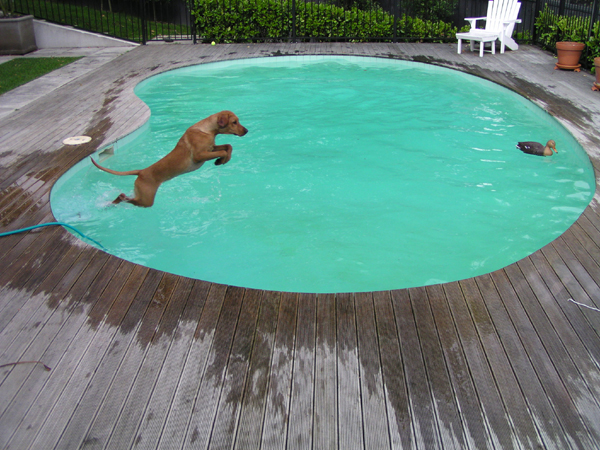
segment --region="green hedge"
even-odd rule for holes
[[[537,18],[535,24],[538,43],[547,50],[552,51],[556,51],[556,43],[562,41],[581,42],[586,44],[586,49],[584,52],[584,59],[582,62],[585,67],[594,68],[593,60],[600,55],[600,22],[594,22],[591,35],[588,39],[591,19],[571,16],[560,16],[552,11],[547,5]]]
[[[196,21],[198,33],[204,42],[249,42],[263,40],[286,40],[292,37],[292,3],[288,0],[196,0],[192,13]],[[377,39],[391,41],[393,37],[393,16],[385,12],[378,6],[374,6],[369,10],[364,10],[354,7],[347,9],[323,3],[319,4],[298,0],[295,5],[296,13],[296,35],[299,39],[308,38],[318,40],[349,40],[359,42]],[[446,41],[455,39],[456,27],[441,21],[429,21],[403,16],[398,22],[397,35],[414,40],[427,40]]]

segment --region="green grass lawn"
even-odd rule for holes
[[[37,78],[79,59],[81,57],[55,57],[33,58],[26,58],[18,57],[0,65],[0,95]]]

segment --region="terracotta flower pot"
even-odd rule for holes
[[[557,42],[556,45],[558,61],[555,68],[573,70],[580,72],[580,66],[579,61],[585,45],[584,43],[572,42]]]
[[[600,57],[595,57],[594,59],[595,73],[596,79],[592,88],[592,90],[596,91],[600,90]]]

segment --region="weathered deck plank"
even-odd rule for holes
[[[476,350],[479,354],[486,381],[489,385],[480,387],[479,391],[486,401],[483,403],[495,404],[498,409],[498,414],[502,415],[502,408],[504,412],[504,417],[513,428],[515,434],[520,437],[520,445],[513,440],[511,444],[518,448],[534,448],[543,445],[529,412],[528,407],[521,390],[514,388],[518,385],[518,381],[512,371],[510,362],[506,355],[487,312],[483,298],[474,280],[470,279],[459,282],[464,296],[460,306],[463,315],[470,314],[469,318],[465,317],[464,321],[469,329],[467,333],[474,333],[471,337],[474,341],[476,332],[479,340]]]
[[[98,409],[91,425],[85,434],[82,433],[84,444],[92,448],[102,448],[106,445],[113,434],[114,429],[136,376],[142,363],[144,348],[140,338],[156,327],[158,307],[148,312],[148,299],[153,297],[162,279],[162,274],[157,272],[148,272],[141,284],[136,283],[137,280],[132,280],[132,292],[134,296],[130,307],[120,323],[120,338],[113,342],[114,347],[107,355],[109,362],[115,356],[114,365],[104,366],[110,373],[101,383],[109,382],[108,390],[104,393],[103,401],[98,403]]]
[[[290,400],[292,380],[293,356],[295,341],[295,333],[297,318],[297,295],[291,295],[287,293],[282,293],[273,350],[268,377],[266,410],[262,427],[261,446],[267,448],[285,448],[288,435],[288,420],[290,413]]]
[[[249,369],[251,376],[248,376],[241,407],[241,411],[236,439],[236,448],[249,450],[259,448],[261,442],[266,409],[269,378],[272,356],[274,352],[275,338],[278,323],[281,294],[273,292],[263,292],[258,324]]]
[[[411,408],[410,413],[415,442],[414,447],[419,449],[424,448],[442,448],[432,398],[432,393],[426,370],[414,316],[408,290],[392,291],[392,301],[401,344],[402,359],[406,362],[410,361],[410,364],[405,363],[403,367],[407,383],[407,392],[410,399]]]
[[[235,439],[235,431],[237,426],[246,380],[258,317],[260,308],[261,292],[256,290],[247,290],[244,296],[241,310],[235,328],[235,334],[231,349],[228,355],[228,361],[222,390],[214,419],[211,425],[211,440],[217,448],[231,448]]]
[[[96,343],[97,333],[96,327],[89,327],[82,323],[72,342],[88,342],[87,348],[82,345],[76,346],[69,346],[64,352],[69,355],[70,362],[60,361],[61,370],[53,373],[55,377],[63,377],[60,381],[56,380],[53,384],[57,386],[70,386],[66,391],[56,393],[57,400],[53,400],[53,404],[47,406],[52,408],[38,434],[37,441],[33,442],[32,447],[40,447],[44,445],[53,448],[65,429],[69,420],[77,406],[83,392],[87,386],[86,377],[96,367],[86,362],[111,343],[107,340]],[[114,262],[110,259],[104,265],[87,291],[95,301],[90,311],[90,317],[99,316],[104,316],[111,307],[114,296],[114,290],[122,283],[124,274],[117,271],[121,265],[118,261]],[[90,351],[92,346],[95,351]],[[113,281],[109,285],[108,280]]]
[[[336,448],[339,444],[338,431],[339,427],[338,406],[339,401],[337,387],[337,369],[338,349],[336,345],[336,332],[334,295],[317,295],[316,355],[315,390],[315,412],[313,424],[313,447],[318,448]]]
[[[534,367],[527,354],[527,350],[522,342],[503,301],[513,300],[511,287],[507,285],[507,279],[499,273],[495,279],[489,276],[478,277],[476,281],[479,289],[485,300],[485,306],[493,323],[495,330],[510,363],[511,367],[527,403],[532,419],[535,423],[541,438],[546,444],[550,442],[552,447],[561,448],[570,448],[565,436],[570,433],[564,431],[551,401],[545,393],[544,388],[538,376]],[[500,295],[500,291],[504,293],[504,300]],[[495,283],[500,286],[497,290]]]
[[[294,351],[294,364],[292,376],[292,385],[289,424],[289,437],[287,443],[287,449],[299,449],[312,448],[312,429],[314,417],[315,351],[316,327],[316,295],[310,294],[300,294],[298,300],[298,316],[296,330],[297,336]]]
[[[390,448],[390,436],[385,422],[380,419],[386,416],[385,396],[383,386],[381,359],[372,293],[355,293],[356,323],[358,342],[358,351],[360,366],[360,371],[359,375],[362,401],[362,414],[364,441],[365,448]]]
[[[531,289],[524,278],[518,267],[514,266],[506,269],[507,279],[502,284],[505,290],[503,298],[512,317],[513,323],[517,324],[519,335],[526,346],[527,354],[534,364],[537,373],[546,389],[551,390],[547,394],[565,423],[578,428],[580,433],[568,433],[570,439],[582,440],[584,448],[591,445],[596,439],[585,430],[588,425],[588,417],[583,416],[589,404],[585,398],[590,396],[583,392],[582,398],[578,395],[574,398],[570,391],[573,383],[577,383],[580,378],[569,357],[564,362],[556,358],[557,354],[564,356],[561,346],[554,338],[554,333],[552,329],[546,329],[547,323],[539,308],[535,308],[536,299]],[[500,278],[501,273],[494,273],[491,275]]]
[[[360,370],[358,354],[358,347],[356,325],[356,313],[353,294],[348,293],[337,295],[336,309],[337,329],[338,372],[337,379],[338,388],[339,442],[339,448],[351,449],[363,449],[363,427],[360,382]]]
[[[194,331],[202,310],[203,302],[195,302],[196,298],[193,294],[194,282],[188,279],[180,279],[176,289],[173,293],[171,301],[183,300],[178,309],[182,307],[183,311],[178,315],[172,314],[170,320],[163,322],[162,326],[158,329],[153,341],[161,345],[170,345],[159,371],[151,396],[145,408],[144,416],[136,432],[135,445],[141,447],[153,446],[159,441],[169,414],[171,404],[179,384],[173,380],[179,380],[184,365],[190,350],[190,340],[178,339],[179,333],[184,333],[188,336],[193,336]]]
[[[569,301],[600,308],[600,209],[595,199],[580,218],[564,235],[529,257],[491,274],[442,285],[381,292],[319,295],[248,290],[179,277],[128,263],[81,243],[59,226],[0,239],[0,364],[41,359],[53,369],[47,373],[39,363],[0,367],[0,448],[231,448],[246,449],[303,448],[524,449],[600,449],[600,313]],[[483,58],[469,52],[458,55],[454,44],[410,44],[292,43],[288,44],[149,45],[131,51],[3,118],[0,124],[0,231],[53,221],[48,199],[54,181],[77,161],[139,127],[148,119],[149,109],[132,94],[135,84],[154,73],[197,63],[278,55],[342,54],[407,59],[462,70],[500,83],[531,99],[556,116],[588,150],[593,166],[600,169],[596,146],[600,141],[600,97],[591,91],[590,74],[554,71],[552,56],[531,47]],[[66,136],[91,134],[93,143],[72,148],[61,143]]]
[[[71,353],[67,351],[85,320],[85,316],[77,313],[70,303],[69,298],[78,300],[85,296],[91,284],[108,259],[107,255],[94,251],[90,260],[82,258],[82,270],[77,280],[70,280],[66,283],[69,287],[67,294],[41,329],[39,333],[18,360],[44,360],[53,370],[48,377],[40,377],[34,366],[16,367],[2,384],[3,390],[19,392],[12,400],[13,406],[6,411],[6,421],[15,425],[15,429],[23,428],[29,431],[28,433],[19,433],[11,440],[11,444],[17,448],[29,448],[65,387],[65,377],[69,380],[69,373],[72,369],[74,362],[86,348],[85,344],[77,347],[77,353]],[[5,437],[10,438],[8,432]]]
[[[28,242],[35,241],[36,246],[32,248],[28,246],[32,251],[27,251],[16,256],[14,260],[10,260],[11,253],[10,252],[4,260],[8,264],[1,268],[2,272],[1,279],[5,280],[4,285],[0,290],[3,294],[0,303],[0,333],[12,319],[13,315],[20,309],[21,303],[15,300],[11,293],[17,293],[10,287],[14,285],[27,288],[31,286],[35,287],[42,283],[46,274],[54,269],[53,263],[58,262],[63,251],[68,251],[71,245],[52,245],[49,252],[47,246],[48,242],[53,243],[51,237],[53,236],[52,232],[46,232],[39,240],[34,240],[38,237],[34,234],[29,235]],[[49,259],[49,264],[44,266],[43,270],[38,270],[33,259],[36,256]],[[40,253],[34,253],[32,249],[37,247]],[[54,236],[58,236],[59,231],[55,230]],[[33,277],[34,272],[36,276]]]
[[[196,313],[200,313],[199,320],[191,323],[189,331],[185,335],[190,346],[185,364],[180,371],[181,373],[176,392],[171,404],[169,413],[159,441],[160,447],[181,447],[186,436],[192,412],[196,405],[197,391],[206,367],[214,335],[214,329],[217,324],[225,296],[225,287],[196,281],[190,299],[193,302],[198,304]]]
[[[519,448],[518,444],[511,437],[515,435],[510,418],[511,409],[520,406],[516,404],[510,404],[511,400],[518,400],[520,393],[509,390],[515,397],[502,398],[499,391],[501,380],[495,378],[490,367],[490,360],[498,356],[493,354],[496,348],[488,347],[486,352],[483,351],[481,342],[475,328],[476,319],[474,320],[467,309],[464,299],[464,291],[470,288],[470,284],[449,283],[445,287],[451,310],[463,348],[480,401],[484,415],[487,419],[491,441],[501,448]],[[532,439],[530,433],[523,433],[520,438]],[[479,292],[471,292],[476,296]]]
[[[429,303],[426,288],[409,288],[409,293],[420,345],[422,349],[422,354],[431,388],[433,413],[436,421],[442,448],[452,448],[459,449],[464,439],[464,433],[459,415],[459,409],[443,355],[440,339],[434,323],[433,313]]]
[[[481,403],[473,379],[469,370],[469,365],[461,341],[460,333],[456,328],[450,307],[443,286],[428,286],[427,291],[447,366],[459,407],[461,418],[464,424],[465,432],[463,437],[459,429],[456,433],[460,439],[459,444],[464,448],[487,448],[490,440]],[[452,285],[455,291],[456,285]]]
[[[84,383],[77,391],[77,397],[66,403],[65,408],[75,408],[72,414],[65,418],[69,420],[59,438],[57,446],[64,448],[78,448],[82,445],[90,425],[99,406],[96,399],[104,397],[105,390],[116,370],[116,366],[113,355],[122,355],[115,347],[119,344],[114,342],[118,329],[112,325],[116,310],[118,312],[116,320],[121,321],[133,299],[133,295],[137,290],[141,281],[139,276],[145,274],[147,270],[124,262],[119,268],[109,289],[104,291],[99,301],[109,303],[111,308],[107,311],[103,308],[90,315],[90,319],[97,334],[93,336],[94,344],[94,351],[88,351],[79,363],[78,371],[83,371],[79,378],[85,379],[87,374],[98,373],[98,381],[91,386]]]
[[[391,387],[384,390],[388,421],[388,430],[392,448],[411,448],[411,444],[414,443],[414,436],[411,428],[410,405],[410,399],[407,394],[406,378],[404,374],[402,355],[400,349],[400,342],[391,301],[390,292],[373,292],[374,304],[378,334],[383,377],[385,385]]]
[[[179,289],[178,277],[166,274],[161,281],[149,305],[146,314],[152,316],[150,323],[158,322],[155,327],[147,328],[148,335],[138,333],[138,345],[143,353],[140,366],[134,376],[135,380],[131,386],[129,395],[120,412],[120,417],[125,417],[125,420],[119,419],[108,442],[108,446],[112,448],[131,448],[136,441],[136,433],[142,422],[145,411],[169,350],[171,341],[168,330],[174,330],[187,299],[186,295],[180,295],[187,293],[187,286],[181,285],[181,293]]]

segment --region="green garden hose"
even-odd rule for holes
[[[101,248],[101,249],[105,249],[99,242],[81,232],[74,227],[65,223],[57,222],[49,222],[51,223],[46,223],[28,227],[12,231],[0,233],[0,237],[2,237],[32,230],[38,228],[48,226],[62,226],[68,228],[72,230],[84,238],[92,242]]]

